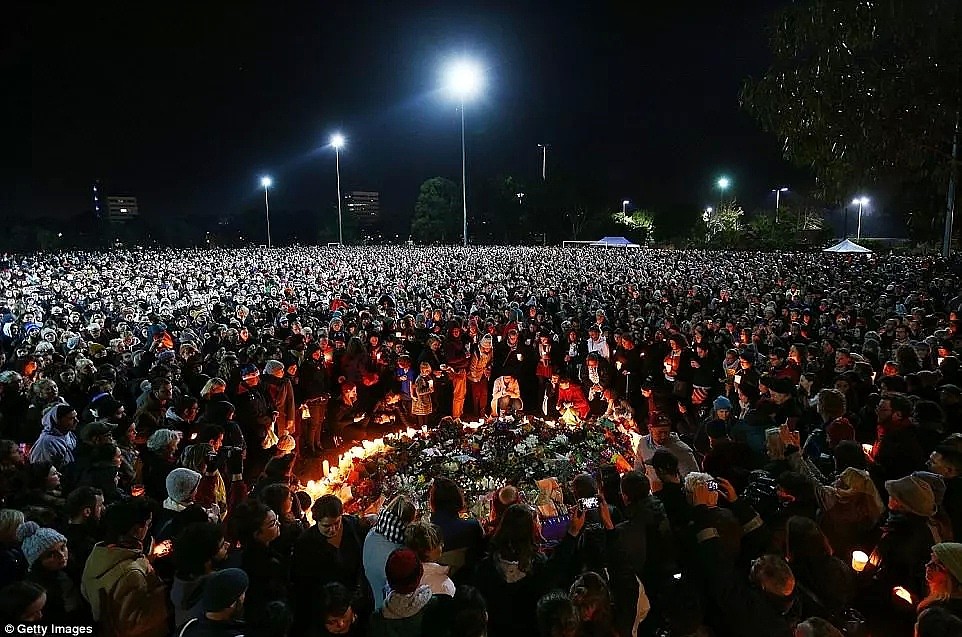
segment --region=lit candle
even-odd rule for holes
[[[857,572],[862,572],[865,568],[869,559],[867,553],[857,550],[852,552],[852,559],[851,564],[853,569]]]
[[[913,599],[911,594],[908,590],[901,586],[897,586],[893,588],[893,594],[897,597],[903,600],[909,604],[914,604]]]
[[[862,444],[862,448],[865,455],[870,456],[873,450],[873,445],[867,443],[863,443],[865,444]]]
[[[322,472],[325,477],[329,475],[330,471],[330,463],[327,459],[322,462]]]

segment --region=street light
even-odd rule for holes
[[[339,148],[345,144],[345,139],[342,134],[337,133],[331,136],[330,143],[335,150],[337,182],[337,199],[338,215],[339,237],[339,244],[343,246],[342,214],[341,189],[340,185],[339,164]]]
[[[629,200],[623,200],[622,203],[622,212],[623,216],[626,215],[626,209],[630,202]]]
[[[717,180],[716,185],[720,191],[719,209],[724,205],[724,201],[725,191],[729,188],[731,184],[731,180],[723,175]]]
[[[538,144],[538,148],[542,149],[543,156],[542,169],[542,173],[543,181],[546,181],[546,158],[547,150],[550,145],[546,144]]]
[[[483,85],[483,75],[479,65],[469,60],[458,60],[449,65],[445,74],[448,87],[460,102],[461,118],[462,181],[463,219],[463,244],[466,248],[468,243],[467,224],[466,175],[465,130],[464,117],[464,105],[466,100],[476,95],[481,89]]]
[[[523,192],[520,192],[515,194],[518,199],[519,203],[519,205],[523,204],[523,198],[527,195]]]
[[[870,200],[864,196],[860,196],[862,197],[857,197],[852,201],[852,205],[858,205],[858,213],[857,236],[857,240],[860,240],[861,224],[863,206],[867,206]]]
[[[775,217],[775,222],[778,223],[778,214],[780,198],[780,194],[789,190],[787,187],[778,188],[771,190],[776,194]]]
[[[267,227],[267,240],[268,248],[271,248],[270,220],[269,215],[269,209],[268,190],[272,183],[272,179],[268,176],[261,177],[261,184],[264,189],[265,197],[265,208]]]

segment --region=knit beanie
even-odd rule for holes
[[[393,551],[388,557],[385,568],[386,578],[391,590],[401,594],[409,594],[417,590],[423,575],[423,567],[416,553],[411,548],[400,548]]]
[[[46,551],[61,542],[66,543],[67,539],[56,530],[49,528],[41,528],[36,522],[28,521],[21,525],[17,531],[17,539],[22,542],[21,549],[30,567]]]
[[[182,467],[178,467],[169,473],[166,478],[166,487],[169,498],[175,502],[181,504],[187,503],[191,501],[193,495],[196,490],[201,479],[201,474],[196,471]]]
[[[204,588],[203,605],[205,612],[215,612],[222,611],[232,606],[249,587],[249,579],[246,573],[238,568],[228,568],[214,572],[208,579]]]
[[[931,517],[935,513],[936,505],[935,497],[931,486],[924,480],[915,476],[908,476],[895,480],[885,481],[884,485],[890,496],[894,498],[909,512],[925,518]]]
[[[826,434],[828,438],[829,445],[832,449],[837,446],[842,440],[855,440],[855,435],[854,428],[848,419],[844,417],[840,417],[833,420],[826,428]]]
[[[723,396],[719,396],[714,400],[713,404],[713,408],[715,411],[720,410],[731,410],[732,406],[730,401],[727,397]]]
[[[957,582],[962,582],[962,543],[949,542],[936,544],[931,548],[939,560],[948,570]]]
[[[180,433],[169,429],[158,429],[148,438],[147,445],[148,449],[152,451],[158,451],[166,448],[173,442],[180,439],[181,435]]]

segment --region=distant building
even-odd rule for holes
[[[355,191],[343,195],[347,210],[347,214],[351,215],[356,219],[360,235],[364,237],[372,234],[377,230],[380,215],[379,192]]]
[[[128,196],[106,196],[108,220],[112,223],[125,223],[130,220],[139,216],[138,204],[136,197]]]

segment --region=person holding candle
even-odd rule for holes
[[[412,386],[412,413],[416,418],[418,426],[423,427],[427,426],[434,411],[434,397],[436,380],[434,376],[432,365],[427,361],[422,361],[419,366],[420,373]]]

